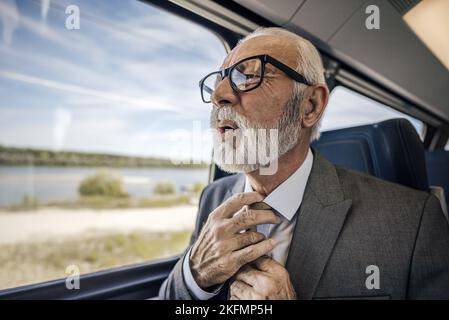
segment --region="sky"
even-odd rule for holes
[[[194,24],[143,3],[131,0],[71,1],[7,1],[1,0],[0,8],[2,22],[0,52],[0,143],[6,145],[102,152],[150,156],[168,156],[176,132],[183,130],[191,131],[193,121],[198,122],[207,130],[210,106],[203,103],[199,95],[198,82],[205,74],[218,68],[226,53],[223,45],[214,34]],[[80,30],[67,30],[65,26],[66,15],[65,8],[71,4],[77,4],[80,10]]]
[[[213,33],[188,21],[136,0],[1,0],[0,8],[0,144],[11,146],[148,156],[209,159],[211,152],[211,138],[208,130],[211,105],[202,103],[197,83],[203,76],[219,67],[226,54],[223,44]],[[343,88],[333,92],[323,123],[323,130],[373,122],[399,116],[394,111]],[[71,30],[66,29],[66,19],[70,16],[65,12],[68,5],[77,5],[80,12],[80,29]],[[419,130],[419,123],[415,121],[415,125]]]

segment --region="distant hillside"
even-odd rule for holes
[[[50,166],[85,167],[126,167],[151,168],[155,167],[166,168],[206,168],[208,164],[188,164],[176,165],[169,159],[150,157],[140,157],[95,153],[89,153],[69,151],[55,151],[40,149],[10,147],[0,146],[0,166],[13,165],[13,166],[20,165]]]

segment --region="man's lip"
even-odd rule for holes
[[[224,140],[226,131],[228,131],[232,130],[232,132],[238,128],[237,124],[233,121],[227,120],[219,120],[217,123],[216,127],[222,139]]]
[[[217,127],[220,131],[223,130],[234,130],[238,129],[238,128],[237,124],[233,121],[225,120],[223,120],[218,122]]]
[[[223,127],[218,127],[217,129],[221,136],[224,137],[226,131],[230,130],[232,129],[227,128],[229,129],[227,129]]]

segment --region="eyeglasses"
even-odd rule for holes
[[[212,95],[217,86],[225,77],[229,77],[231,86],[234,91],[238,93],[243,92],[247,92],[255,89],[260,86],[263,80],[265,72],[265,65],[268,63],[274,66],[285,73],[289,77],[296,81],[308,85],[312,85],[303,76],[280,61],[268,55],[258,55],[243,59],[230,67],[223,70],[216,71],[209,74],[200,80],[199,84],[201,92],[201,96],[204,103],[210,103]]]

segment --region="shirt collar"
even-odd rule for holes
[[[313,160],[313,154],[309,148],[307,155],[303,163],[298,169],[266,197],[263,202],[269,205],[283,216],[290,221],[294,216],[301,204],[308,179],[312,168]],[[244,192],[252,192],[253,188],[250,184],[248,177],[246,177]]]

